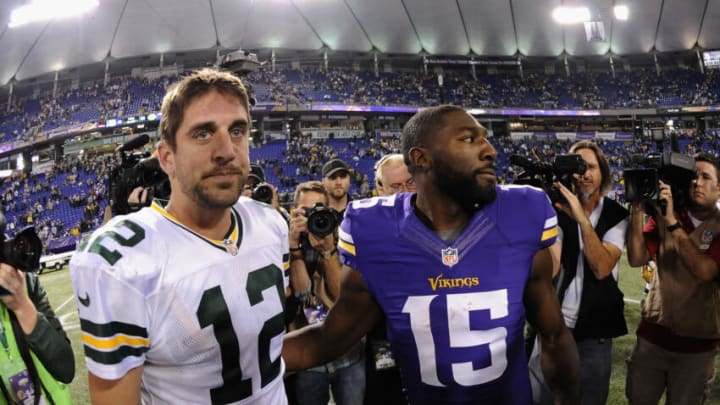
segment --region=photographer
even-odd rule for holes
[[[0,375],[2,379],[0,386],[4,403],[37,404],[42,400],[46,403],[63,404],[71,404],[70,394],[66,385],[72,381],[75,372],[73,351],[69,340],[51,307],[46,293],[35,274],[30,272],[25,273],[6,263],[0,263],[0,285],[4,290],[0,296],[0,342],[5,350],[0,350]]]
[[[720,337],[720,290],[718,282],[720,263],[720,214],[717,205],[720,194],[718,175],[720,167],[716,158],[707,154],[699,154],[694,156],[697,178],[691,182],[689,207],[676,210],[670,185],[660,181],[658,201],[665,201],[666,207],[663,213],[656,201],[639,200],[631,205],[631,218],[627,238],[628,261],[631,266],[642,266],[652,259],[656,262],[657,270],[650,283],[649,292],[642,309],[642,317],[637,330],[637,342],[628,360],[626,393],[630,404],[657,404],[665,391],[668,404],[701,404],[707,399],[714,374],[714,360]],[[645,210],[653,213],[643,228]]]
[[[341,265],[336,247],[337,227],[340,221],[337,217],[331,232],[322,238],[314,234],[308,224],[308,213],[319,205],[326,208],[329,203],[329,195],[323,184],[315,180],[299,184],[296,189],[293,209],[289,226],[290,266],[290,283],[296,299],[302,302],[301,312],[296,319],[296,327],[322,322],[338,296],[340,285]],[[332,362],[297,373],[295,377],[295,393],[298,405],[327,405],[329,389],[332,389],[335,402],[339,405],[363,404],[365,384],[365,374],[363,359],[363,344],[358,344],[343,356]]]
[[[565,323],[571,329],[576,342],[581,364],[581,392],[582,404],[605,404],[608,396],[612,362],[612,339],[627,333],[624,312],[623,296],[617,285],[619,262],[625,242],[628,212],[625,208],[605,196],[611,185],[610,167],[601,149],[592,141],[580,141],[573,145],[568,152],[580,155],[587,165],[584,173],[573,175],[572,184],[574,192],[560,182],[554,183],[563,198],[554,204],[558,212],[558,223],[561,229],[562,252],[560,258],[562,269],[556,281]],[[552,397],[540,370],[539,356],[536,350],[530,361],[535,403],[552,404]]]

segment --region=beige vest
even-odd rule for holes
[[[648,295],[643,310],[643,318],[651,322],[667,327],[675,334],[681,336],[708,339],[720,339],[720,280],[716,279],[709,282],[704,282],[696,278],[684,264],[678,255],[678,247],[674,238],[667,234],[664,222],[660,219],[658,225],[661,237],[658,255],[657,272],[651,281]],[[689,235],[691,239],[702,251],[706,251],[714,239],[720,236],[720,212],[713,217],[706,219]]]

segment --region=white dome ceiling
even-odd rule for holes
[[[19,0],[1,0],[0,6],[0,86],[13,79],[22,80],[60,69],[70,68],[103,61],[108,56],[117,58],[214,48],[218,44],[221,48],[317,50],[326,45],[330,50],[365,52],[376,49],[384,53],[415,54],[423,50],[431,55],[457,55],[510,56],[518,53],[529,56],[558,56],[564,52],[572,56],[604,55],[610,52],[620,55],[689,50],[696,45],[706,49],[720,49],[720,0],[587,0],[593,19],[605,22],[606,42],[586,42],[583,25],[560,26],[552,21],[551,10],[558,5],[580,5],[579,0],[101,0],[98,8],[82,17],[35,23],[11,29],[7,27],[11,10],[26,2]],[[617,21],[611,16],[614,4],[627,4],[631,17],[626,21]]]

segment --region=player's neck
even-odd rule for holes
[[[418,192],[414,199],[414,210],[419,219],[430,228],[436,231],[443,231],[464,228],[468,222],[470,217],[466,211],[457,203],[441,196],[437,193],[431,193],[430,197],[423,193]]]
[[[192,202],[189,206],[180,201],[175,201],[171,200],[165,208],[165,210],[184,226],[207,238],[217,240],[222,239],[227,233],[231,223],[231,207],[219,209],[199,208]]]

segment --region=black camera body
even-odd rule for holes
[[[26,227],[12,238],[5,237],[0,246],[0,262],[8,264],[17,269],[27,272],[38,272],[40,268],[39,262],[42,252],[42,244],[33,227]],[[4,215],[0,211],[0,235],[4,235],[6,220]],[[0,286],[0,295],[6,295],[10,292]]]
[[[673,151],[665,151],[661,153],[650,154],[644,157],[632,157],[636,168],[624,170],[625,199],[630,202],[645,200],[657,200],[659,194],[658,181],[661,180],[665,183],[670,185],[673,198],[673,204],[676,209],[684,208],[690,201],[689,193],[692,182],[697,176],[695,161],[693,157]],[[660,201],[661,208],[665,202]]]
[[[572,174],[584,174],[587,169],[587,164],[579,154],[562,154],[556,156],[552,163],[540,162],[534,162],[520,155],[511,155],[509,158],[510,163],[523,169],[514,182],[516,184],[530,185],[543,189],[547,194],[553,204],[557,202],[564,202],[565,200],[560,191],[553,184],[558,181],[568,188],[572,190]]]
[[[149,137],[142,136],[128,142],[118,149],[120,160],[118,165],[113,168],[110,174],[110,190],[113,201],[113,215],[122,215],[137,211],[142,208],[143,204],[129,204],[128,199],[132,191],[139,186],[149,190],[145,206],[149,206],[154,198],[169,199],[171,189],[168,176],[161,168],[157,157],[149,157],[150,153],[127,153],[132,149],[140,147],[149,141]]]
[[[305,211],[305,215],[308,220],[307,224],[308,232],[319,238],[323,238],[334,232],[340,222],[340,218],[339,214],[335,209],[328,207],[321,203],[317,203],[310,209]]]
[[[273,194],[273,190],[271,186],[267,183],[260,183],[252,189],[251,197],[252,199],[268,204],[272,204]]]

